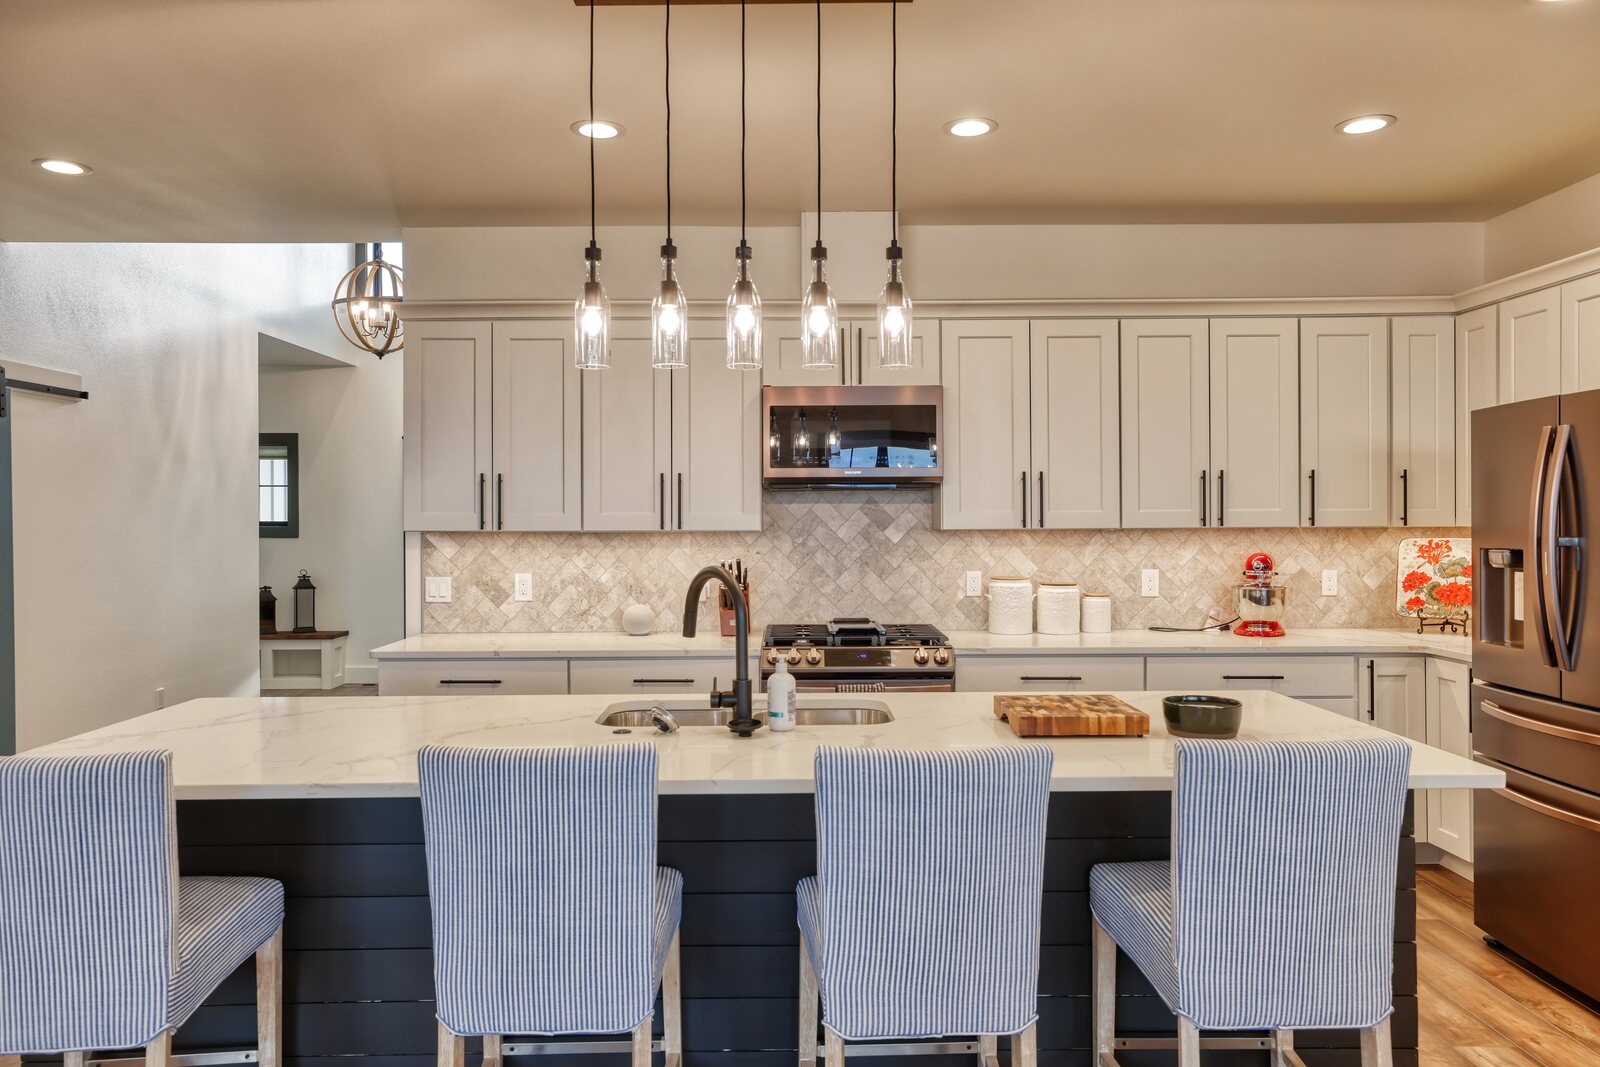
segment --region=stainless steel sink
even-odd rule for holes
[[[652,728],[651,708],[659,707],[669,712],[681,727],[726,727],[733,714],[732,709],[711,709],[703,702],[634,700],[609,705],[596,721],[600,725],[612,728]],[[871,701],[855,701],[845,704],[800,700],[796,710],[796,726],[855,726],[884,724],[893,721],[894,716],[886,705]],[[755,710],[758,716],[764,715],[765,705],[758,705]]]

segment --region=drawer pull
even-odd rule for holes
[[[694,685],[694,679],[688,678],[634,678],[631,683],[637,686],[642,685]]]
[[[438,684],[445,686],[498,686],[504,683],[499,679],[441,679]]]
[[[1511,789],[1496,790],[1497,795],[1541,815],[1557,819],[1590,831],[1600,833],[1600,819],[1595,819],[1533,798]]]
[[[1276,674],[1270,675],[1226,674],[1221,677],[1227,681],[1242,680],[1281,681],[1286,680],[1286,676]]]
[[[1549,723],[1527,716],[1509,711],[1489,700],[1481,700],[1479,705],[1485,714],[1515,727],[1522,728],[1560,738],[1596,746],[1600,746],[1600,735],[1577,729]]]
[[[1082,676],[1047,676],[1025,675],[1020,677],[1020,681],[1025,682],[1079,682],[1083,681]]]

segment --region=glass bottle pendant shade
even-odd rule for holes
[[[905,369],[913,366],[911,347],[912,339],[912,302],[906,292],[902,274],[900,250],[896,244],[889,249],[887,280],[878,300],[877,314],[880,366],[886,369]]]
[[[652,366],[658,369],[675,369],[687,366],[688,345],[687,328],[688,307],[686,299],[676,277],[673,265],[676,249],[670,244],[662,248],[663,277],[651,306]]]
[[[598,276],[599,249],[592,245],[586,253],[587,272],[581,295],[576,301],[574,311],[575,366],[579,369],[604,369],[609,367],[611,311],[610,301]]]
[[[826,279],[826,249],[819,243],[812,251],[813,267],[812,279],[802,303],[802,366],[809,368],[829,368],[838,366],[840,359],[840,342],[837,304]]]
[[[736,252],[737,275],[728,298],[726,308],[727,365],[730,369],[754,369],[762,367],[763,353],[761,300],[748,271],[750,255],[748,245],[742,243]]]

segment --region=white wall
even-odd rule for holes
[[[1485,225],[1485,246],[1484,281],[1492,281],[1583,252],[1600,247],[1600,175],[1595,175],[1489,220]]]
[[[260,539],[260,583],[271,585],[278,599],[279,627],[292,626],[292,586],[301,568],[307,570],[318,588],[316,616],[319,628],[351,630],[347,648],[347,682],[376,682],[376,664],[369,656],[370,649],[404,637],[404,582],[401,523],[402,351],[379,360],[363,353],[355,355],[352,367],[323,369],[267,368],[260,377],[260,431],[299,434],[300,520],[298,539]]]
[[[0,244],[0,352],[21,361],[80,373],[91,398],[78,404],[16,393],[13,423],[16,579],[18,746],[24,749],[152,710],[160,687],[168,704],[196,697],[255,693],[258,683],[256,462],[258,332],[266,332],[314,350],[330,350],[337,337],[327,305],[332,287],[349,263],[349,245]]]

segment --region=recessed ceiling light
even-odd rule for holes
[[[956,120],[946,125],[945,130],[956,137],[969,138],[983,136],[997,129],[998,123],[991,119],[974,117]]]
[[[69,160],[41,158],[32,161],[35,165],[53,173],[67,175],[83,175],[92,173],[92,168],[86,165]]]
[[[620,125],[605,121],[597,120],[592,123],[585,121],[574,122],[571,126],[571,130],[578,135],[595,139],[611,139],[619,136],[623,133],[623,129]]]
[[[1372,133],[1387,128],[1396,122],[1396,118],[1391,115],[1374,114],[1356,117],[1342,122],[1336,127],[1340,132],[1353,135]]]

